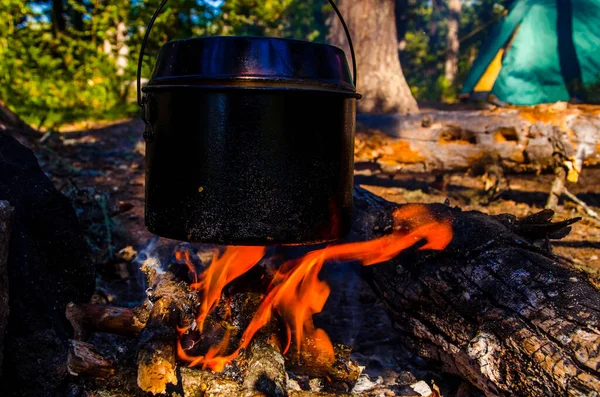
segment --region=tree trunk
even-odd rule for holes
[[[52,25],[53,33],[55,37],[60,33],[65,32],[66,28],[65,10],[63,0],[52,0]]]
[[[70,3],[68,5],[68,10],[67,14],[68,14],[71,26],[79,32],[83,32],[84,28],[84,24],[83,17],[84,17],[81,11],[75,7]],[[84,0],[75,0],[74,3],[79,7],[85,7]]]
[[[448,25],[446,54],[445,67],[445,77],[448,83],[453,84],[455,81],[458,70],[458,64],[459,48],[460,44],[458,35],[459,31],[459,23],[461,8],[461,0],[448,0]]]
[[[354,42],[357,61],[357,90],[364,96],[358,102],[358,111],[366,113],[414,113],[418,111],[417,104],[410,91],[402,71],[398,54],[398,42],[396,26],[394,0],[339,0],[339,8],[347,23]],[[345,49],[349,60],[351,59],[347,40],[342,25],[336,21],[332,21],[329,40],[335,46]]]
[[[490,396],[592,396],[600,389],[600,293],[588,280],[586,275],[572,268],[564,261],[533,245],[533,241],[566,229],[567,223],[548,223],[553,212],[547,211],[519,220],[510,215],[489,216],[478,211],[465,211],[440,204],[427,205],[434,217],[450,220],[454,239],[444,251],[408,250],[390,261],[366,268],[372,285],[384,302],[406,342],[422,356],[442,363],[445,370],[461,376]],[[356,187],[354,235],[361,239],[377,237],[389,226],[392,210],[398,206]]]
[[[124,73],[128,65],[129,55],[130,50],[127,44],[128,34],[127,36],[128,29],[126,25],[122,20],[117,25],[116,29],[115,40],[117,56],[116,59],[117,75],[122,76]]]
[[[439,9],[441,8],[439,2],[442,0],[431,0],[431,10],[430,19],[428,24],[429,42],[429,47],[430,51],[434,51],[437,44],[437,39],[438,17]]]

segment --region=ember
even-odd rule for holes
[[[177,348],[179,358],[193,366],[199,365],[220,372],[248,346],[257,332],[269,322],[275,313],[280,315],[286,323],[287,339],[283,353],[286,354],[294,341],[298,355],[303,348],[311,355],[320,355],[319,361],[330,364],[334,363],[334,348],[326,332],[315,327],[312,316],[322,311],[330,292],[329,286],[317,276],[326,262],[336,260],[349,262],[358,261],[365,267],[392,259],[402,251],[422,241],[427,242],[418,249],[443,250],[452,240],[452,230],[449,222],[436,220],[423,205],[407,205],[393,211],[394,229],[390,235],[367,241],[333,245],[310,252],[299,259],[287,261],[277,271],[262,302],[242,336],[239,346],[230,354],[230,333],[226,330],[220,342],[211,346],[205,355],[193,356],[188,354],[182,344],[182,338],[192,330],[203,331],[207,315],[218,305],[224,286],[241,276],[257,264],[264,257],[265,247],[227,247],[223,254],[216,253],[209,267],[199,277],[188,251],[178,251],[175,258],[184,262],[193,275],[193,281],[190,288],[201,293],[201,303],[194,327],[190,326],[178,329],[179,333]]]

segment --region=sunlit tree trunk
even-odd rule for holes
[[[448,0],[448,24],[447,41],[445,67],[445,78],[450,83],[454,83],[458,70],[458,59],[460,46],[458,34],[459,32],[459,22],[461,10],[461,0]]]
[[[411,113],[418,112],[418,106],[411,93],[402,71],[398,53],[398,40],[396,27],[395,0],[339,0],[338,5],[349,27],[354,43],[357,61],[358,86],[356,90],[364,96],[358,102],[358,111],[366,113]],[[349,46],[341,23],[334,19],[330,19],[330,28],[329,39],[330,43],[344,49],[350,62]]]
[[[110,58],[115,59],[115,65],[117,69],[117,75],[123,75],[128,63],[130,50],[127,44],[128,37],[127,35],[128,29],[126,25],[123,21],[119,21],[114,25],[116,26],[109,31],[105,32],[105,38],[103,44],[103,50]]]

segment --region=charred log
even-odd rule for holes
[[[594,395],[600,388],[600,294],[584,274],[571,268],[568,263],[531,243],[541,236],[564,235],[568,224],[553,224],[548,221],[547,211],[543,215],[519,222],[512,216],[492,217],[476,211],[464,211],[444,205],[428,205],[436,216],[451,220],[454,234],[451,244],[443,251],[436,252],[411,250],[388,262],[369,267],[367,273],[372,286],[386,304],[398,330],[409,345],[418,351],[421,356],[441,362],[447,371],[458,374],[490,396],[505,395],[537,396],[544,395]],[[396,206],[360,188],[355,188],[356,220],[353,237],[361,239],[376,237],[389,225],[390,213]],[[533,229],[526,225],[537,224]]]

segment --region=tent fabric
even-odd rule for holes
[[[502,62],[504,54],[504,48],[501,48],[490,64],[489,64],[484,73],[477,83],[473,90],[473,91],[478,92],[491,92],[502,67]]]
[[[592,91],[597,91],[600,86],[600,0],[516,0],[503,20],[494,27],[489,39],[482,48],[470,71],[461,91],[462,95],[471,94],[486,75],[486,71],[498,54],[514,36],[502,59],[502,66],[494,83],[490,93],[503,102],[518,105],[528,105],[568,100],[574,97],[584,101]]]

